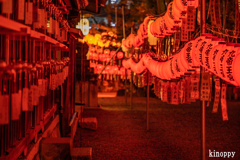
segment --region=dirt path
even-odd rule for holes
[[[201,111],[200,102],[175,106],[164,103],[157,99],[151,98],[150,101],[150,130],[146,132],[146,98],[134,97],[134,103],[131,111],[128,106],[123,105],[125,101],[124,97],[118,97],[114,98],[99,98],[99,103],[103,108],[100,110],[84,110],[84,117],[97,117],[98,123],[98,127],[97,131],[94,131],[78,128],[74,142],[74,147],[86,147],[88,146],[93,148],[93,160],[137,160],[141,159],[146,160],[172,160],[177,159],[188,160],[196,160],[201,159]],[[229,102],[228,107],[229,121],[223,123],[220,108],[218,113],[216,114],[211,113],[212,107],[206,107],[206,147],[207,159],[209,159],[209,149],[221,152],[226,151],[236,152],[234,159],[240,159],[240,103],[238,102]]]

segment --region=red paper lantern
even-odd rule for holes
[[[92,60],[93,60],[93,52],[90,52],[89,55],[89,59]]]
[[[186,11],[187,7],[187,0],[174,0],[174,2],[179,10],[184,11]]]
[[[240,76],[239,72],[240,64],[240,55],[238,54],[234,59],[232,67],[233,71],[233,76],[235,81],[237,82],[238,86],[240,86]]]
[[[209,69],[212,73],[217,74],[216,65],[216,58],[219,53],[223,48],[225,45],[225,43],[223,42],[219,42],[219,44],[214,47],[211,51],[209,57],[210,65],[210,69]]]
[[[93,56],[93,60],[98,60],[98,54],[94,53]]]
[[[203,66],[209,70],[210,70],[210,54],[212,49],[217,45],[218,45],[219,42],[224,42],[224,39],[217,38],[213,38],[210,43],[207,44],[205,48],[204,46],[202,57],[202,66]]]
[[[189,53],[189,51],[192,47],[192,41],[189,41],[184,47],[179,54],[181,55],[179,57],[181,62],[183,66],[186,70],[189,69],[190,69],[189,61],[190,62],[191,62],[191,58],[189,58],[190,51]]]
[[[123,52],[118,52],[117,55],[118,60],[119,59],[123,59],[124,55]]]
[[[116,54],[116,51],[111,51],[110,53],[111,57],[115,55],[116,56],[115,52]]]
[[[96,63],[90,62],[90,66],[91,68],[95,68],[96,67]]]
[[[115,67],[111,66],[110,65],[109,74],[113,75],[114,73],[114,68]]]
[[[140,46],[145,42],[143,40],[139,38],[139,35],[136,35],[134,39],[133,47],[134,46],[135,47],[139,47]]]
[[[110,50],[109,49],[105,49],[104,52],[104,54],[108,54],[106,55],[110,54]]]
[[[187,70],[183,65],[181,62],[181,57],[180,53],[177,54],[179,54],[177,59],[176,60],[176,70],[180,72],[179,73],[181,76],[184,75],[185,72],[186,74]]]
[[[202,62],[204,52],[206,49],[208,45],[208,43],[209,45],[212,39],[212,37],[205,37],[199,44],[197,48],[197,55],[196,53],[197,60],[200,65],[203,65],[203,60]]]
[[[159,18],[157,18],[154,23],[155,25],[155,31],[160,37],[160,35],[163,36],[162,34],[161,27],[161,17]]]
[[[170,60],[166,62],[165,61],[165,65],[166,69],[165,67],[165,73],[168,78],[168,80],[175,78],[173,76],[173,74],[171,70],[171,62],[170,64],[171,61]]]
[[[198,56],[199,58],[198,54],[200,53],[198,53],[201,46],[200,44],[206,37],[207,36],[209,37],[213,35],[211,34],[202,34],[204,35],[200,36],[194,40],[193,45],[192,55],[193,59],[193,65],[198,67],[200,66],[200,62],[197,60],[199,59]]]
[[[96,51],[95,47],[91,47],[90,50],[90,52],[94,53]]]
[[[160,29],[157,28],[160,28],[157,23],[156,21],[150,24],[150,31],[153,36],[158,37],[165,37],[161,34]]]
[[[105,74],[109,74],[110,70],[111,70],[111,66],[109,65],[107,65],[105,69],[105,73],[104,71]]]
[[[151,20],[150,17],[146,17],[144,20],[143,24],[142,22],[143,26],[143,37],[146,38],[148,37],[148,22]]]
[[[173,10],[173,14],[176,20],[180,20],[181,17],[182,19],[181,10],[179,8],[178,9],[174,0],[173,2],[173,6],[172,4]]]
[[[111,58],[109,55],[105,58],[106,62],[108,62],[112,59]]]
[[[237,72],[235,73],[234,70],[233,65],[236,61],[236,57],[240,54],[240,48],[239,44],[236,44],[232,50],[229,50],[225,56],[225,57],[223,61],[223,71],[225,76],[225,80],[231,83],[236,86],[239,86],[239,83],[236,81],[234,73],[235,74],[240,74]]]
[[[143,39],[141,40],[145,39],[143,35],[144,35],[143,26],[143,24],[140,24],[139,29],[137,33],[140,39]]]
[[[177,64],[177,59],[179,55],[180,54],[178,54],[174,55],[175,56],[171,59],[172,63],[171,61],[171,67],[172,71],[174,74],[173,73],[174,77],[174,78],[178,78],[182,75],[180,75],[180,70],[176,70],[180,68],[176,68],[178,67]]]
[[[230,50],[234,49],[234,45],[236,44],[227,44],[223,46],[221,52],[220,50],[216,56],[216,72],[217,76],[218,76],[223,79],[226,80],[226,75],[224,74],[223,67],[224,59],[227,54]]]
[[[129,40],[125,39],[123,39],[122,44],[125,48],[130,49],[131,47],[129,43]]]
[[[102,70],[103,68],[103,65],[102,64],[98,64],[97,67],[97,71],[99,75]]]

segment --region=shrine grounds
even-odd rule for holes
[[[149,131],[146,130],[146,97],[133,97],[133,105],[131,110],[130,106],[125,104],[125,96],[116,96],[118,97],[104,98],[99,98],[99,104],[101,105],[101,109],[84,110],[83,115],[85,117],[96,117],[98,121],[98,127],[96,131],[78,128],[74,141],[74,147],[92,147],[93,151],[93,160],[167,160],[201,160],[201,105],[199,101],[189,104],[170,105],[156,98],[150,98],[149,111]],[[220,104],[217,113],[212,113],[212,101],[209,107],[206,107],[206,159],[233,159],[240,160],[240,101],[232,100],[228,100],[227,103],[229,121],[222,121],[221,108]],[[234,157],[225,158],[221,157],[211,157],[213,153],[210,155],[209,150],[216,152],[235,152]],[[128,104],[130,100],[128,97]]]

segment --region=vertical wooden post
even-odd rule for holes
[[[205,130],[205,101],[202,101],[202,160],[205,160],[206,156],[205,149],[206,136],[205,133],[206,135]],[[201,33],[204,34],[205,32],[205,0],[201,0],[201,5],[200,3],[201,11]],[[201,72],[204,72],[204,68],[201,68]]]
[[[125,31],[125,20],[124,9],[124,5],[122,5],[122,14],[123,18],[122,16],[123,22],[123,38],[125,39],[126,38]],[[127,69],[125,69],[125,103],[127,106]]]
[[[147,71],[147,93],[146,106],[147,120],[147,130],[149,130],[149,71]]]
[[[130,88],[130,108],[132,111],[132,104],[133,100],[132,102],[133,94],[133,71],[131,71],[131,75]]]

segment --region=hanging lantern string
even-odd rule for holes
[[[238,36],[239,34],[240,33],[234,30],[229,30],[227,29],[223,30],[219,27],[212,26],[208,24],[207,23],[206,28],[207,30],[213,33],[225,36],[226,37],[230,37],[238,39],[239,38]],[[231,35],[228,33],[232,33]]]
[[[114,56],[116,55],[121,48],[121,44],[119,47],[115,52],[115,55],[114,53],[108,62],[107,62],[99,74],[99,77],[105,69],[107,65],[109,65]]]

